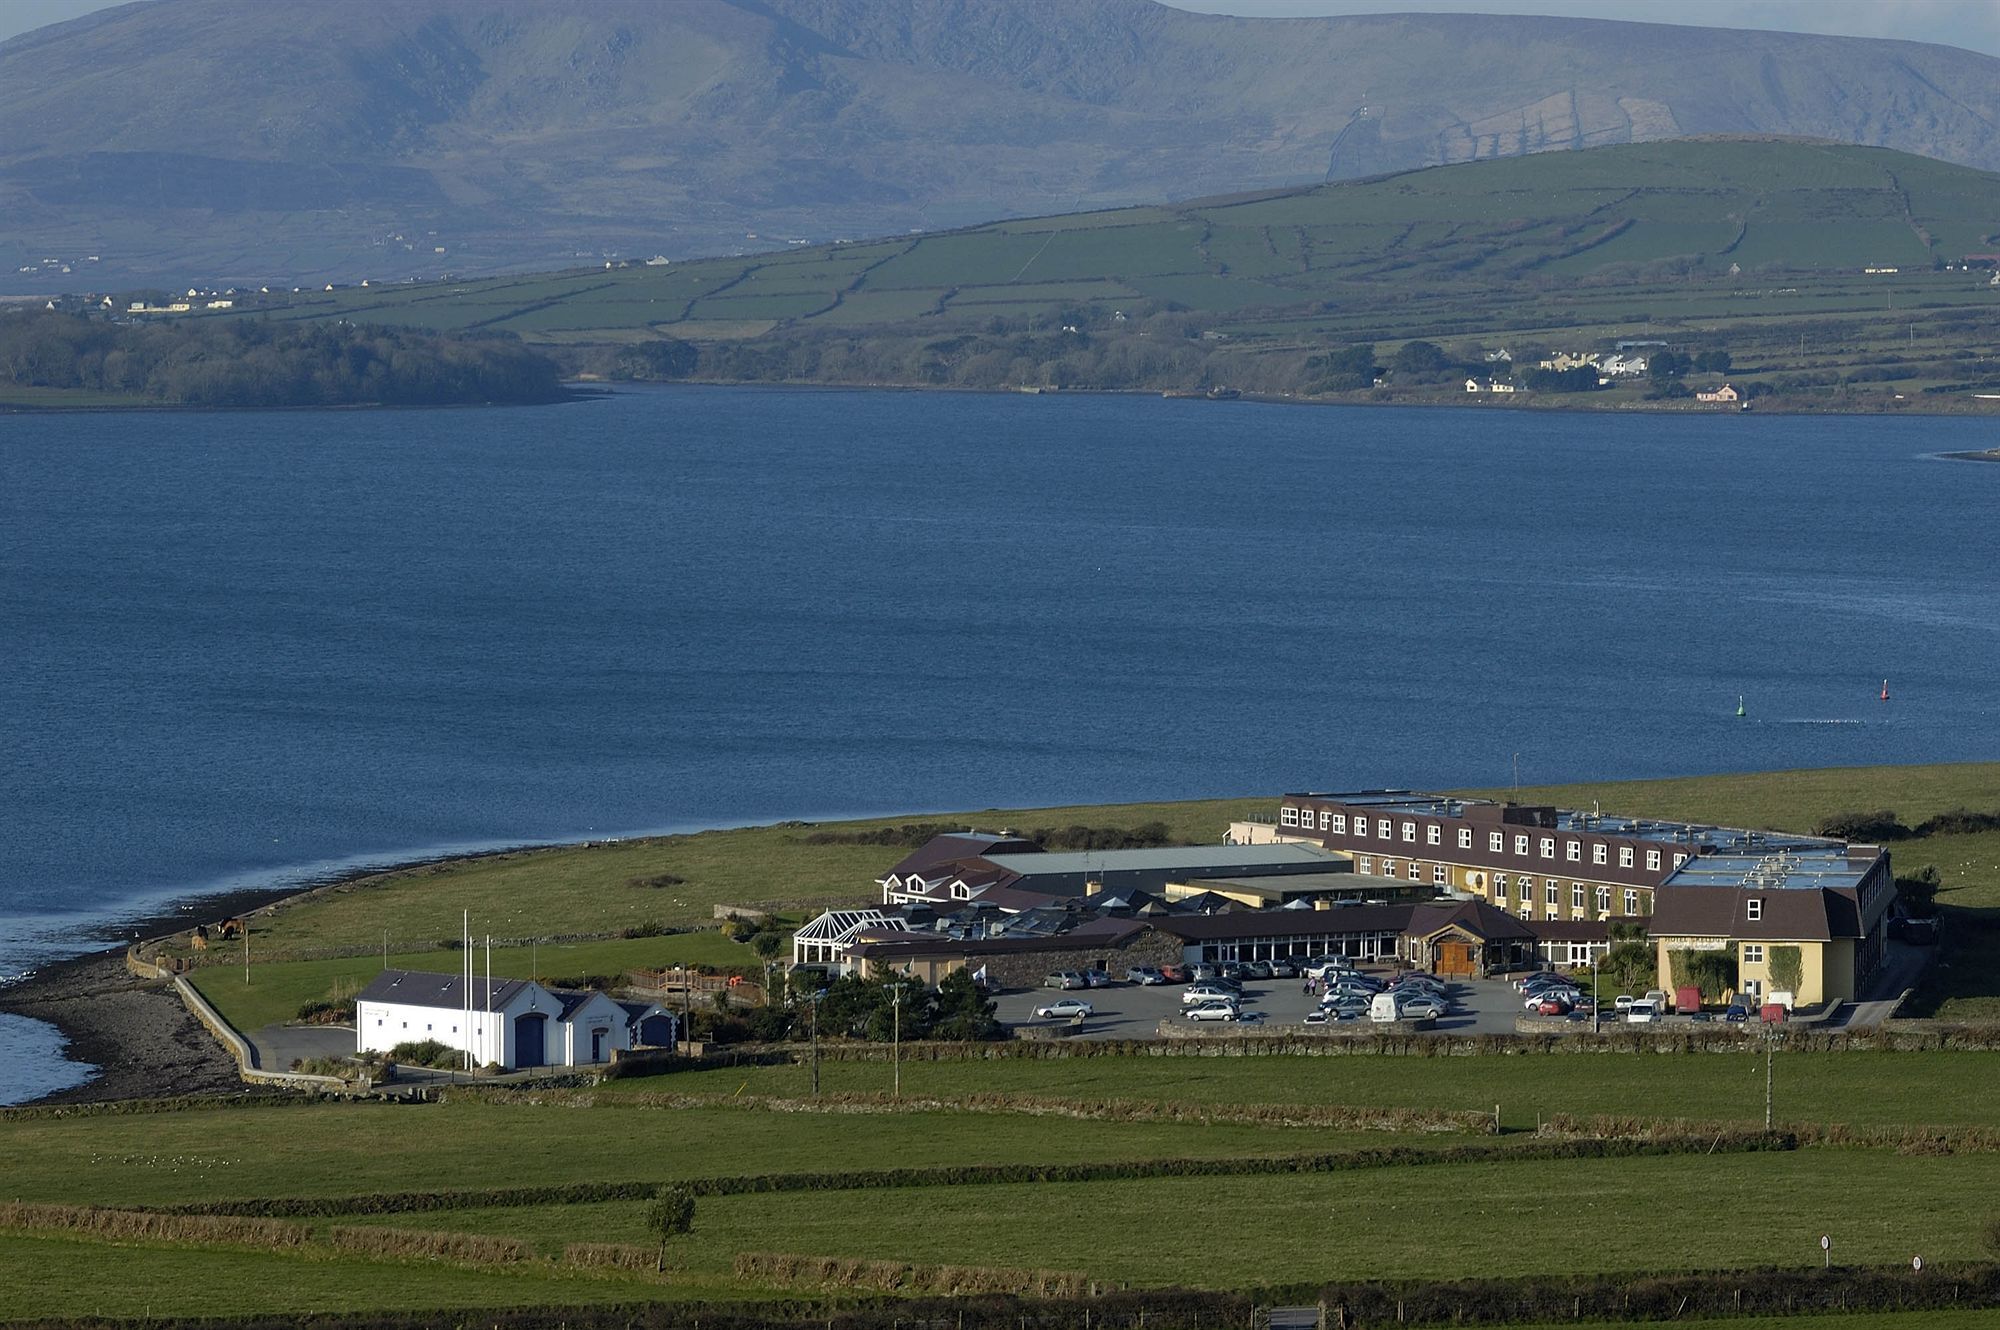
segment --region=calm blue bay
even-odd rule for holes
[[[1995,758],[2000,736],[1993,682],[2000,633],[2000,466],[1939,461],[1936,453],[2000,443],[1990,422],[1904,418],[1645,417],[1213,404],[1148,399],[663,388],[555,408],[402,413],[134,414],[0,417],[0,968],[12,975],[118,935],[119,922],[195,893],[306,880],[344,866],[480,846],[804,817],[1281,791],[1310,786],[1495,784],[1537,782],[1798,766]],[[49,1075],[50,1037],[21,1023],[0,1028],[0,1102]]]

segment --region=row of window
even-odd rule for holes
[[[1432,865],[1431,880],[1434,885],[1447,886],[1451,883],[1448,866],[1440,863]],[[1375,860],[1371,855],[1357,856],[1356,867],[1358,873],[1368,875],[1375,874]],[[1397,877],[1398,860],[1386,857],[1380,861],[1380,875],[1386,877]],[[1406,874],[1409,881],[1423,881],[1422,865],[1419,861],[1412,860],[1407,863]]]
[[[1506,873],[1495,873],[1493,879],[1491,898],[1494,905],[1505,906],[1509,902],[1510,880]],[[1523,874],[1515,885],[1524,914],[1533,910],[1534,877]],[[1581,912],[1588,910],[1589,888],[1583,883],[1572,881],[1569,885],[1570,909]],[[1550,878],[1543,881],[1544,903],[1549,910],[1561,909],[1561,881]],[[1595,889],[1595,905],[1598,915],[1609,914],[1612,902],[1612,887],[1598,885]],[[1637,889],[1626,888],[1623,893],[1624,914],[1631,917],[1639,914],[1640,894]]]
[[[1353,835],[1364,839],[1372,833],[1379,839],[1392,840],[1399,836],[1395,820],[1387,816],[1374,817],[1358,814],[1353,817]],[[1280,813],[1281,825],[1311,830],[1316,826],[1314,810],[1284,806]],[[1322,833],[1347,834],[1348,815],[1318,810],[1316,828]],[[1542,859],[1557,858],[1557,842],[1554,836],[1541,836],[1534,847]],[[1507,835],[1500,831],[1488,832],[1488,851],[1497,854],[1507,853]],[[1563,858],[1569,862],[1582,863],[1582,841],[1568,840],[1563,843]],[[1423,826],[1423,843],[1434,847],[1442,844],[1442,829],[1434,823]],[[1513,854],[1524,857],[1530,855],[1531,836],[1519,832],[1513,836]],[[1400,824],[1400,839],[1406,843],[1417,843],[1419,824],[1406,820]],[[1591,846],[1591,863],[1606,866],[1609,862],[1608,845],[1594,842]],[[1650,848],[1645,855],[1646,870],[1654,872],[1662,870],[1663,852]],[[1618,849],[1618,866],[1628,869],[1635,867],[1635,850],[1628,845]],[[1460,826],[1456,833],[1458,849],[1473,848],[1473,830]],[[1688,857],[1684,852],[1673,855],[1673,867],[1679,867]]]

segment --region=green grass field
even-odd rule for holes
[[[1644,143],[1474,162],[1227,202],[1139,208],[1007,222],[911,237],[673,264],[279,295],[225,316],[364,319],[405,326],[506,331],[554,346],[617,345],[650,330],[710,345],[759,338],[808,341],[1019,336],[1071,324],[1109,343],[1154,336],[1146,317],[1170,310],[1286,365],[1355,339],[1394,345],[1413,338],[1440,340],[1477,362],[1479,349],[1531,342],[1583,348],[1637,335],[1733,351],[1737,376],[1827,374],[1855,382],[1789,386],[1800,401],[1874,402],[1900,391],[1933,406],[1967,396],[1921,397],[1921,388],[1987,380],[2000,331],[2000,300],[1982,272],[1936,271],[1989,244],[2000,205],[2000,176],[1873,148],[1763,141]],[[1062,376],[1040,351],[1026,377],[963,386],[1028,386]],[[837,359],[865,381],[898,381],[895,357],[866,369],[849,353]],[[1226,357],[1230,370],[1258,389],[1256,366]],[[1306,379],[1276,377],[1277,391],[1315,393]],[[786,377],[814,377],[780,354]],[[1003,341],[988,345],[1011,360],[1022,349]],[[1593,395],[1564,404],[1619,405]]]
[[[798,1114],[737,1107],[654,1109],[618,1105],[577,1108],[560,1099],[548,1106],[475,1102],[409,1107],[370,1102],[50,1120],[0,1121],[0,1200],[159,1206],[187,1199],[349,1195],[384,1191],[453,1190],[847,1169],[857,1167],[1285,1155],[1385,1143],[1381,1135],[1231,1124],[1112,1122],[949,1111],[885,1114]],[[1428,1133],[1412,1142],[1430,1147],[1463,1143],[1465,1137]]]
[[[1005,1091],[1120,1101],[1215,1103],[1324,1103],[1490,1113],[1498,1106],[1505,1127],[1524,1130],[1557,1113],[1696,1119],[1762,1126],[1765,1059],[1747,1052],[1688,1055],[1593,1055],[1422,1057],[1389,1056],[1241,1058],[1096,1057],[1084,1059],[905,1062],[902,1075],[905,1094],[956,1096]],[[1834,1122],[1868,1126],[1908,1124],[2000,1127],[2000,1057],[1981,1052],[1829,1053],[1777,1054],[1773,1068],[1775,1116],[1780,1124]],[[725,1093],[803,1096],[809,1092],[809,1068],[782,1066],[706,1071],[606,1083],[596,1093],[608,1101],[667,1088]],[[890,1068],[877,1063],[824,1063],[821,1083],[828,1092],[885,1092]]]
[[[138,1243],[114,1249],[143,1282],[29,1277],[48,1262],[83,1263],[114,1247],[84,1238],[10,1234],[0,1238],[0,1317],[456,1305],[466,1308],[664,1296],[761,1296],[729,1273],[739,1249],[1074,1271],[1137,1285],[1295,1283],[1319,1279],[1813,1265],[1821,1231],[1855,1264],[1974,1259],[2000,1176],[2000,1154],[1921,1155],[1883,1149],[1810,1148],[1788,1153],[1558,1161],[1506,1158],[1346,1173],[911,1188],[707,1197],[672,1278],[586,1273],[541,1260],[493,1271],[344,1255],[322,1244],[285,1254]],[[785,1112],[810,1091],[809,1069],[794,1065],[677,1072],[510,1103],[475,1094],[437,1105],[330,1104],[0,1121],[0,1199],[118,1205],[695,1178],[906,1165],[1268,1156],[1397,1144],[1440,1150],[1472,1141],[1511,1153],[1552,1113],[1762,1124],[1764,1062],[1748,1053],[1420,1057],[1399,1056],[905,1061],[905,1111]],[[391,927],[394,963],[453,968],[459,953],[423,945],[456,935],[461,910],[515,936],[709,920],[716,902],[790,907],[873,899],[873,879],[905,852],[901,847],[811,843],[816,827],[791,825],[515,853],[388,874],[319,893],[259,921],[250,986],[224,953],[197,980],[235,1022],[252,1028],[379,969],[381,928]],[[1803,829],[1836,811],[1892,807],[1908,825],[1951,807],[2000,808],[2000,764],[1771,773],[1522,790],[1525,799],[1746,826]],[[2000,1128],[2000,1057],[1973,1052],[1778,1054],[1773,1073],[1778,1123]],[[2000,913],[2000,833],[1899,843],[1898,864],[1939,863],[1961,941],[1941,1010],[1974,1016],[1999,1007],[1986,920]],[[573,1240],[644,1242],[637,1201],[397,1213],[365,1223],[527,1238],[546,1256]],[[899,817],[845,825],[1128,826],[1160,819],[1182,840],[1214,842],[1231,818],[1272,815],[1271,794],[1234,800]],[[1184,1106],[1245,1104],[1498,1111],[1506,1136],[1402,1135],[1205,1121]],[[598,938],[495,953],[495,971],[602,972],[684,958],[722,966],[754,955],[712,931],[658,938]],[[1001,1092],[1106,1104],[1107,1119],[948,1107],[964,1097]],[[885,1093],[891,1069],[880,1063],[825,1062],[828,1092]],[[1888,1316],[1794,1321],[1799,1330],[1904,1330],[1910,1319]],[[1227,1217],[1201,1229],[1201,1260],[1190,1261],[1190,1214]],[[696,1107],[660,1107],[661,1096],[697,1092],[726,1098]],[[264,1304],[229,1281],[282,1286]],[[1924,1324],[1980,1326],[1974,1314]],[[1745,1221],[1678,1223],[1691,1213]],[[1124,1120],[1128,1103],[1158,1120]]]
[[[783,1194],[704,1198],[685,1258],[689,1270],[720,1276],[737,1250],[758,1249],[877,1259],[1082,1270],[1096,1277],[1144,1286],[1182,1283],[1219,1287],[1367,1278],[1489,1277],[1552,1269],[1578,1273],[1817,1264],[1819,1234],[1834,1234],[1843,1260],[1859,1264],[1904,1263],[1914,1251],[1940,1263],[1978,1258],[1978,1226],[1993,1213],[1989,1193],[2000,1180],[2000,1156],[1912,1160],[1885,1151],[1825,1151],[1752,1155],[1528,1163],[1486,1162],[1368,1174],[1232,1177],[849,1191],[813,1199]],[[600,1205],[456,1212],[424,1217],[428,1226],[522,1237],[553,1247],[584,1228],[616,1241],[644,1242],[638,1203]],[[1672,1218],[1696,1213],[1763,1216],[1758,1223],[1689,1225],[1666,1237]],[[1789,1214],[1770,1214],[1771,1197],[1813,1198]]]

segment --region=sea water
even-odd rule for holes
[[[1937,418],[1567,414],[1494,409],[1313,408],[1144,398],[676,388],[546,408],[445,411],[35,415],[0,418],[0,975],[120,938],[120,923],[203,891],[309,882],[351,866],[496,845],[783,819],[1385,785],[1489,785],[1996,756],[2000,727],[1990,685],[2000,637],[2000,465],[1938,460],[1997,442],[1991,422]],[[47,1042],[0,1058],[0,1099],[23,1098]]]

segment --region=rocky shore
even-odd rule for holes
[[[0,992],[0,1009],[54,1024],[69,1041],[69,1055],[100,1069],[88,1082],[35,1101],[39,1103],[74,1103],[244,1091],[234,1060],[187,1010],[169,983],[139,980],[126,971],[121,949],[60,962]]]

